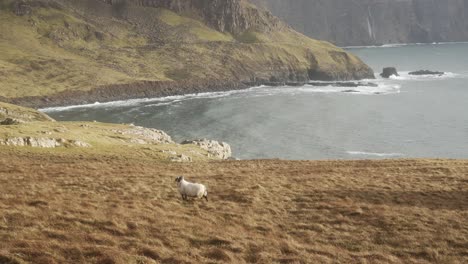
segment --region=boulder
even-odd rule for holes
[[[162,144],[170,143],[174,143],[169,135],[163,131],[155,129],[141,127],[139,126],[130,126],[130,129],[113,130],[114,133],[125,135],[130,135],[134,137],[131,140],[132,143],[143,144],[157,144],[164,143]]]
[[[189,156],[183,155],[185,154],[181,154],[176,156],[170,157],[170,161],[175,162],[192,162],[192,158]]]
[[[232,153],[230,145],[224,142],[220,142],[213,140],[203,139],[199,139],[197,140],[187,140],[182,142],[181,144],[194,144],[207,151],[210,157],[213,157],[221,159],[227,159],[231,157]]]
[[[417,71],[409,72],[409,75],[436,75],[441,76],[445,74],[445,72],[434,71],[426,70],[421,70]]]
[[[0,125],[16,125],[24,123],[24,121],[18,119],[12,118],[8,118],[4,119],[4,120],[0,122]]]
[[[27,146],[43,148],[53,148],[61,146],[61,141],[53,138],[37,138],[27,137],[25,138],[26,144]]]
[[[393,75],[395,76],[399,76],[399,75],[395,67],[386,67],[382,70],[384,71],[379,75],[384,78],[388,78]]]

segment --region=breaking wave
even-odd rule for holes
[[[351,155],[360,156],[367,156],[384,157],[395,157],[404,156],[404,154],[400,153],[376,153],[372,152],[354,151],[347,151],[346,153]]]
[[[468,42],[434,42],[430,43],[393,43],[381,45],[377,45],[359,46],[345,46],[340,48],[347,49],[354,49],[373,48],[393,48],[411,46],[417,46],[436,45],[444,45],[463,44],[468,44]]]
[[[253,97],[279,95],[283,94],[288,95],[292,95],[308,93],[342,93],[358,95],[380,95],[391,94],[400,92],[400,85],[392,84],[387,84],[382,82],[378,83],[374,80],[369,80],[377,84],[369,87],[365,85],[356,87],[337,87],[332,84],[324,86],[316,86],[308,84],[299,87],[287,86],[259,86],[246,89],[220,92],[212,92],[172,96],[153,98],[133,99],[108,102],[101,103],[97,102],[89,104],[44,108],[38,110],[45,112],[57,112],[66,111],[84,108],[112,108],[134,106],[160,106],[169,105],[185,101],[197,99],[209,99],[236,96]]]
[[[395,80],[404,81],[408,80],[415,81],[442,80],[456,78],[461,78],[465,77],[464,75],[451,72],[446,72],[442,75],[410,75],[408,70],[404,72],[398,72],[400,76],[391,76],[390,79]]]

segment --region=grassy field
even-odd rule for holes
[[[458,160],[318,161],[289,161],[271,160],[202,162],[177,164],[157,161],[152,158],[108,156],[47,154],[32,152],[24,148],[0,147],[0,263],[291,263],[468,263],[468,161]],[[208,187],[210,202],[198,200],[181,201],[173,179],[182,174],[190,180],[204,182]]]

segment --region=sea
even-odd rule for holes
[[[229,143],[233,150],[233,156],[240,159],[268,159],[275,158],[300,160],[351,159],[430,158],[468,158],[468,43],[438,43],[434,44],[390,45],[375,47],[349,47],[345,50],[357,55],[375,71],[377,79],[368,81],[377,84],[352,88],[316,85],[308,85],[301,87],[276,87],[260,86],[238,91],[206,93],[111,102],[86,105],[40,109],[56,119],[63,121],[91,121],[127,123],[164,130],[176,140],[207,138]],[[384,79],[379,76],[382,67],[395,66],[401,76]],[[408,72],[425,69],[447,72],[442,76],[411,76]]]

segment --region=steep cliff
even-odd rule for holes
[[[292,1],[276,0],[250,0],[256,4],[267,9],[290,24],[297,30],[311,37],[329,41],[341,46],[356,45],[371,45],[393,43],[428,43],[437,42],[468,41],[468,0],[326,0],[296,0]]]
[[[260,10],[245,0],[5,0],[0,3],[0,80],[0,99],[24,105],[39,106],[134,98],[246,87],[243,83],[278,81],[304,81],[308,79],[345,80],[350,79],[373,78],[373,72],[360,59],[327,42],[313,40],[295,31],[268,12]]]

